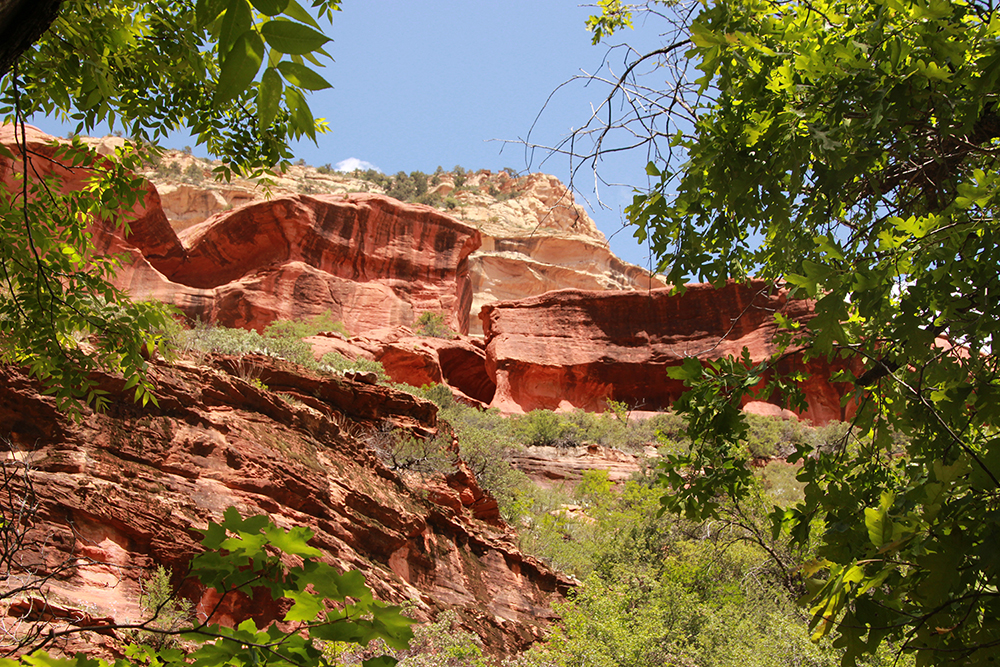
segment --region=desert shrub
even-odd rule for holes
[[[454,455],[448,451],[450,440],[446,433],[434,438],[418,438],[386,423],[366,436],[363,441],[383,462],[389,469],[401,472],[405,471],[426,474],[447,473],[454,469]]]
[[[321,174],[328,175],[333,174],[335,171],[331,163],[326,163],[326,164],[316,167],[316,171]]]
[[[350,336],[349,332],[341,321],[334,319],[332,311],[328,310],[304,320],[288,320],[280,319],[274,321],[267,326],[264,331],[265,336],[276,338],[295,338],[300,339],[318,334],[322,332],[336,332],[346,337]]]
[[[197,321],[192,329],[180,332],[178,336],[179,347],[188,352],[195,352],[203,354],[223,354],[235,356],[244,356],[250,354],[260,354],[286,360],[310,368],[316,367],[311,347],[300,339],[289,337],[276,338],[262,335],[252,330],[235,329],[207,324]]]
[[[147,624],[151,631],[139,631],[137,638],[140,643],[150,645],[157,649],[173,646],[177,644],[176,636],[168,634],[182,627],[189,627],[194,618],[193,607],[191,602],[177,595],[171,582],[169,573],[162,565],[158,565],[144,582],[139,604],[151,620]]]
[[[647,445],[659,445],[673,449],[687,446],[684,420],[672,413],[661,413],[646,419],[622,419],[611,412],[596,414],[579,410],[563,413],[557,413],[546,410],[536,410],[515,419],[517,437],[526,445],[542,445],[568,447],[593,444],[634,452],[640,450]]]
[[[183,174],[184,179],[190,183],[195,184],[201,183],[205,177],[204,169],[195,162],[193,162],[184,169]]]
[[[607,502],[614,486],[607,470],[587,470],[582,473],[581,480],[574,490],[575,496],[584,504],[596,506]]]
[[[526,475],[512,466],[510,457],[521,448],[515,438],[511,420],[502,416],[498,410],[481,410],[457,403],[448,391],[448,398],[439,404],[442,408],[438,418],[453,430],[458,441],[460,455],[476,478],[480,486],[497,500],[501,514],[507,521],[515,521],[520,514],[516,506],[518,502],[518,490],[531,484]]]
[[[443,207],[444,205],[444,198],[439,194],[431,192],[425,192],[425,193],[416,197],[414,202],[438,208]]]
[[[349,371],[375,374],[379,382],[388,382],[390,379],[380,362],[361,357],[350,359],[336,352],[328,352],[323,355],[319,363],[319,370],[342,373]]]
[[[464,186],[467,178],[467,172],[463,167],[456,165],[452,171],[454,183],[456,189]]]
[[[755,458],[767,458],[786,455],[792,452],[797,444],[808,442],[810,438],[809,429],[795,420],[787,420],[775,417],[748,414],[747,448],[751,456]]]
[[[179,163],[176,161],[172,161],[168,162],[161,162],[156,165],[154,170],[157,175],[164,178],[171,178],[176,179],[182,177],[182,170]]]
[[[447,325],[443,314],[428,311],[421,314],[416,321],[414,328],[415,333],[421,336],[432,337],[446,339],[453,339],[457,334]]]
[[[515,423],[516,433],[523,444],[533,446],[558,446],[567,444],[564,438],[569,429],[561,417],[553,412],[548,410],[535,409],[524,415],[517,417]]]
[[[512,466],[510,457],[517,449],[514,442],[493,430],[477,427],[466,427],[457,433],[461,456],[475,476],[480,486],[496,499],[502,516],[507,520],[515,520],[519,512],[515,507],[518,501],[517,490],[530,483],[526,475]]]
[[[417,388],[410,385],[399,385],[400,389],[408,392],[435,403],[441,409],[447,408],[456,404],[453,394],[447,385],[435,383]]]
[[[439,614],[436,621],[415,627],[409,650],[402,653],[399,667],[490,667],[496,663],[484,655],[481,641],[477,635],[463,630],[459,626],[458,615],[452,610],[447,610]]]

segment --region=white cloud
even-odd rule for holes
[[[365,170],[374,169],[382,174],[382,170],[372,163],[353,157],[337,162],[334,168],[335,171],[344,172],[351,172],[357,169]]]

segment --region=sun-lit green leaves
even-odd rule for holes
[[[306,136],[313,139],[327,127],[311,113],[305,93],[330,86],[313,68],[328,58],[321,48],[327,41],[314,17],[293,0],[206,0],[134,2],[119,0],[104,3],[64,3],[54,25],[29,50],[18,65],[17,91],[10,72],[0,78],[0,113],[5,121],[41,113],[75,121],[80,133],[107,123],[112,130],[120,128],[136,143],[112,157],[102,158],[81,146],[57,150],[54,159],[66,167],[89,170],[90,176],[74,192],[62,191],[64,173],[39,164],[29,170],[27,201],[20,197],[22,181],[8,182],[0,194],[0,263],[0,359],[23,366],[42,381],[63,409],[83,400],[100,409],[110,399],[95,383],[94,370],[123,374],[127,390],[142,404],[156,401],[144,353],[165,352],[169,314],[155,305],[134,303],[108,283],[119,261],[95,254],[90,226],[103,223],[127,233],[132,211],[140,211],[147,185],[132,175],[147,157],[156,155],[155,142],[184,127],[210,152],[224,161],[215,176],[228,179],[232,174],[263,175],[290,159],[289,141]],[[312,2],[316,15],[327,18],[340,7],[337,0]],[[0,159],[14,162],[21,158],[6,150]]]
[[[308,67],[302,64],[289,61],[285,61],[278,64],[277,68],[287,81],[301,88],[309,90],[318,90],[330,87],[330,84],[321,76]]]
[[[195,654],[196,664],[218,665],[220,660],[244,665],[291,656],[290,650],[304,659],[300,664],[315,664],[320,652],[311,644],[312,640],[355,642],[364,645],[377,638],[398,649],[405,649],[411,637],[412,620],[401,615],[399,608],[375,601],[361,574],[355,571],[340,574],[330,566],[314,559],[323,556],[319,550],[309,545],[314,533],[305,527],[279,528],[264,515],[243,518],[233,507],[226,510],[222,523],[211,522],[203,532],[206,551],[194,558],[191,574],[205,585],[227,595],[256,588],[268,588],[275,599],[286,598],[292,603],[284,618],[285,623],[297,624],[291,632],[279,632],[275,626],[260,632],[251,620],[246,621],[235,630],[217,627],[192,629],[188,636],[205,638],[218,634],[231,639],[204,645]],[[249,649],[248,644],[266,647],[248,663],[241,657]],[[282,556],[298,557],[301,564],[289,567],[283,563]],[[337,608],[328,604],[328,599],[337,602]]]
[[[261,127],[267,127],[273,122],[279,109],[283,91],[283,85],[279,74],[274,68],[270,67],[263,73],[258,91],[257,104],[259,122]]]
[[[774,526],[803,543],[823,524],[816,569],[809,575],[811,613],[816,634],[837,633],[848,665],[892,639],[917,656],[918,664],[985,664],[1000,639],[1000,611],[989,583],[998,564],[984,557],[984,545],[995,539],[994,507],[1000,488],[1000,458],[996,454],[1000,368],[993,350],[1000,330],[1000,243],[997,147],[1000,143],[998,16],[991,5],[940,0],[885,0],[769,3],[758,0],[721,0],[705,3],[673,38],[678,45],[688,40],[699,78],[674,94],[687,96],[694,120],[671,144],[677,157],[646,171],[655,180],[650,192],[640,192],[626,211],[638,237],[651,244],[673,285],[694,278],[714,282],[763,276],[796,297],[812,298],[815,317],[787,331],[769,365],[741,370],[738,363],[687,364],[674,374],[691,388],[677,406],[687,414],[694,442],[690,455],[673,460],[664,478],[672,490],[666,506],[696,515],[714,512],[712,489],[740,492],[739,404],[746,394],[741,381],[765,370],[783,370],[780,360],[797,349],[803,363],[835,364],[855,426],[850,437],[836,454],[800,453],[806,502],[774,513]]]
[[[305,25],[284,20],[274,20],[263,24],[262,33],[269,46],[283,53],[299,55],[315,52],[330,40],[320,32]]]
[[[223,62],[217,88],[213,100],[214,104],[223,104],[231,100],[246,89],[255,78],[263,61],[264,51],[264,43],[260,36],[255,32],[248,30],[237,38],[235,43]]]

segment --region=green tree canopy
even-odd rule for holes
[[[309,11],[294,0],[174,0],[90,2],[73,1],[28,3],[13,0],[0,8],[0,34],[11,38],[0,51],[0,118],[13,125],[17,150],[2,150],[0,197],[0,359],[28,367],[67,408],[80,398],[100,406],[104,400],[88,376],[96,368],[122,373],[141,401],[155,400],[145,374],[144,349],[162,347],[167,315],[160,306],[132,302],[109,282],[119,262],[96,255],[90,229],[98,221],[127,229],[129,213],[145,195],[144,184],[130,174],[144,159],[157,153],[156,143],[174,130],[189,130],[208,151],[222,160],[216,176],[228,179],[232,173],[259,176],[288,163],[289,141],[327,130],[323,120],[314,118],[305,98],[306,92],[330,86],[314,69],[327,55],[322,47],[328,42],[314,16],[330,19],[340,0],[314,0]],[[80,141],[41,155],[27,150],[24,122],[36,113],[76,122],[78,131],[92,131],[102,123],[121,128],[131,141],[113,156],[101,160]],[[63,187],[65,174],[85,172],[73,188]]]
[[[812,530],[823,535],[816,559],[802,567],[816,637],[836,630],[848,665],[887,639],[916,654],[918,664],[990,664],[1000,653],[1000,433],[1000,384],[994,338],[1000,330],[999,158],[1000,152],[1000,17],[992,0],[789,0],[714,0],[692,5],[652,2],[638,8],[601,0],[602,14],[590,20],[597,40],[633,25],[658,21],[668,40],[651,54],[628,54],[625,71],[585,132],[596,138],[590,160],[611,149],[621,132],[650,151],[650,187],[638,193],[626,213],[640,240],[648,242],[674,285],[694,277],[717,283],[756,275],[815,303],[815,317],[805,327],[785,329],[783,354],[801,348],[803,355],[841,361],[851,368],[858,409],[850,436],[836,453],[817,456],[800,447],[806,502],[774,515],[775,528],[804,543]],[[713,514],[715,493],[741,494],[753,477],[739,462],[744,424],[738,405],[774,367],[731,358],[705,367],[693,360],[672,372],[691,386],[680,405],[688,414],[696,442],[689,456],[672,459],[666,505],[697,518]],[[782,390],[794,405],[796,377],[788,377]]]

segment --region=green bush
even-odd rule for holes
[[[366,373],[375,373],[379,382],[388,382],[390,379],[380,362],[359,357],[352,360],[336,352],[329,352],[323,355],[319,363],[319,370],[341,373],[351,371]]]
[[[458,335],[447,325],[443,314],[428,311],[421,314],[415,323],[414,330],[419,336],[432,337],[446,339],[453,339]]]
[[[349,332],[341,321],[335,320],[331,309],[304,320],[287,320],[281,319],[273,321],[264,329],[264,335],[273,338],[293,338],[300,339],[318,334],[322,332],[336,332],[346,337],[350,337]]]
[[[551,411],[536,409],[524,415],[515,418],[516,431],[518,436],[525,445],[536,446],[561,446],[575,443],[568,443],[564,438],[569,429],[560,416]]]
[[[460,629],[458,615],[452,610],[447,610],[439,614],[437,620],[414,628],[414,637],[408,650],[399,655],[404,657],[399,663],[399,667],[490,667],[496,663],[483,654],[482,643],[478,635]]]
[[[775,417],[747,414],[748,431],[747,438],[747,449],[752,458],[769,458],[777,456],[785,456],[791,453],[797,444],[809,442],[810,438],[810,429],[796,420],[787,420]]]
[[[193,184],[199,184],[204,180],[205,176],[204,169],[195,162],[191,162],[183,172],[183,176],[186,181]]]
[[[235,356],[244,356],[250,354],[260,354],[286,360],[313,369],[317,368],[313,356],[311,346],[299,339],[288,337],[279,338],[264,336],[252,330],[234,329],[206,324],[198,321],[192,329],[180,332],[178,336],[178,345],[185,351],[206,354],[223,354]]]
[[[466,462],[481,487],[497,500],[501,514],[505,520],[513,522],[521,515],[516,506],[518,502],[518,490],[530,485],[530,481],[525,474],[511,466],[511,456],[521,448],[515,438],[511,420],[502,416],[498,410],[481,410],[455,402],[448,391],[448,400],[442,401],[439,419],[453,430],[458,441],[460,457]]]
[[[440,408],[444,409],[456,405],[455,397],[447,385],[434,383],[436,384],[426,385],[419,388],[415,388],[409,385],[403,385],[404,390],[419,396],[436,404]]]
[[[451,443],[447,434],[442,434],[435,438],[419,438],[384,423],[381,428],[374,430],[363,439],[365,443],[383,462],[391,470],[401,472],[405,471],[426,474],[446,473],[454,470],[455,464],[454,456],[448,449]]]

